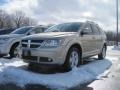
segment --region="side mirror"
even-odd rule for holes
[[[88,29],[89,28],[84,28],[81,32],[80,34],[83,35],[89,34]]]
[[[31,35],[30,32],[26,35]]]
[[[36,33],[33,31],[30,32],[26,35],[31,35]]]
[[[85,35],[89,33],[87,32],[82,31],[81,34],[81,35]]]

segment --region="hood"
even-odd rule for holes
[[[71,36],[76,34],[76,32],[45,32],[47,33],[43,33],[31,35],[24,38],[25,39],[33,39],[46,38],[55,38],[66,37]]]
[[[22,37],[24,35],[16,34],[8,34],[6,35],[0,35],[0,38],[15,38]]]

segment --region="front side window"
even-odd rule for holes
[[[46,28],[42,27],[35,27],[37,28],[33,28],[32,30],[35,34],[44,32]]]
[[[33,27],[21,27],[23,28],[19,28],[12,32],[11,34],[25,34]]]
[[[90,34],[89,35],[93,33],[91,29],[90,24],[88,24],[83,28],[82,33],[86,34]]]
[[[45,32],[78,32],[82,25],[82,23],[63,23],[65,24],[61,24],[53,26],[46,30]]]

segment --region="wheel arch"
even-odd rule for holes
[[[16,42],[12,44],[10,49],[9,52],[10,53],[13,48],[14,47],[18,45],[19,45],[20,42]]]
[[[82,48],[80,44],[76,43],[73,44],[68,48],[65,59],[63,66],[64,67],[66,67],[67,61],[67,57],[69,52],[71,48],[75,47],[79,49],[81,55],[80,58],[82,58]]]
[[[76,43],[72,44],[68,49],[66,54],[65,61],[66,63],[66,60],[68,53],[71,48],[76,47],[79,49],[81,56],[82,58],[82,48],[80,44]]]
[[[76,43],[74,44],[72,44],[68,50],[69,53],[69,50],[73,47],[75,47],[79,49],[82,55],[82,48],[80,44]]]

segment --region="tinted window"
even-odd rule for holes
[[[91,28],[92,28],[94,34],[99,35],[100,33],[98,27],[95,25],[91,24]]]
[[[33,29],[32,28],[32,32],[35,32],[37,35],[37,33],[41,33],[45,31],[46,28],[42,27],[37,27]]]
[[[33,27],[21,27],[23,28],[19,28],[12,32],[11,34],[25,34]]]
[[[98,26],[97,25],[98,31],[99,29],[100,34],[105,34],[105,32]]]
[[[45,32],[78,32],[82,25],[82,23],[65,23],[63,24],[58,24],[60,25],[53,26],[46,30]]]
[[[81,31],[84,33],[88,34],[92,34],[94,32],[92,32],[90,24],[87,24],[83,30]]]

